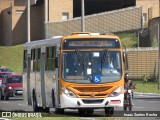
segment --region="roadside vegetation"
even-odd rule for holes
[[[126,32],[122,33],[116,33],[117,37],[118,35],[121,41],[122,45],[126,46],[126,48],[134,48],[138,46],[138,40],[136,35],[135,32]]]
[[[22,63],[23,49],[23,45],[17,45],[15,46],[0,46],[0,66],[5,66],[11,69],[15,72],[18,73],[22,73]]]
[[[155,81],[149,81],[145,82],[142,80],[137,80],[139,81],[134,81],[132,82],[136,84],[136,89],[132,90],[135,92],[139,92],[150,93],[160,93],[160,90],[158,90],[158,83],[155,79]]]

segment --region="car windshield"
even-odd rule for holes
[[[69,82],[80,83],[101,83],[112,82],[120,80],[122,75],[122,71],[121,58],[120,51],[109,51],[105,49],[106,50],[100,51],[78,51],[78,50],[70,52],[63,52],[63,72],[62,70],[63,78],[64,80]]]
[[[7,79],[7,83],[22,83],[22,76],[11,76],[13,77],[8,77]]]
[[[14,72],[12,70],[8,68],[4,68],[0,67],[0,72]]]
[[[10,77],[11,72],[10,74],[8,73],[0,73],[0,78],[6,79],[9,75]]]

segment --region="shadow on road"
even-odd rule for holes
[[[7,101],[23,101],[23,97],[17,96],[15,97],[10,97],[9,100],[4,100]]]

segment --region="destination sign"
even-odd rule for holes
[[[118,40],[116,39],[112,39],[96,38],[97,39],[93,38],[95,39],[91,38],[85,38],[81,39],[71,39],[65,40],[64,44],[63,45],[63,49],[69,49],[84,48],[120,48],[120,44]]]

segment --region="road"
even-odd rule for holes
[[[134,96],[133,102],[134,102],[133,110],[131,111],[136,111],[134,112],[141,111],[160,111],[160,96],[149,96],[143,95],[145,96]],[[32,107],[31,106],[27,106],[27,102],[26,104],[22,99],[22,97],[16,97],[14,98],[10,98],[10,100],[6,101],[2,101],[1,99],[0,104],[0,110],[3,111],[32,111]],[[78,116],[78,112],[75,110],[66,110],[65,115],[68,116],[68,115],[71,116]],[[98,116],[102,117],[105,116],[103,109],[99,109],[94,112],[94,116]],[[123,108],[115,108],[115,111],[123,111]],[[53,113],[54,109],[51,109],[51,113]]]

